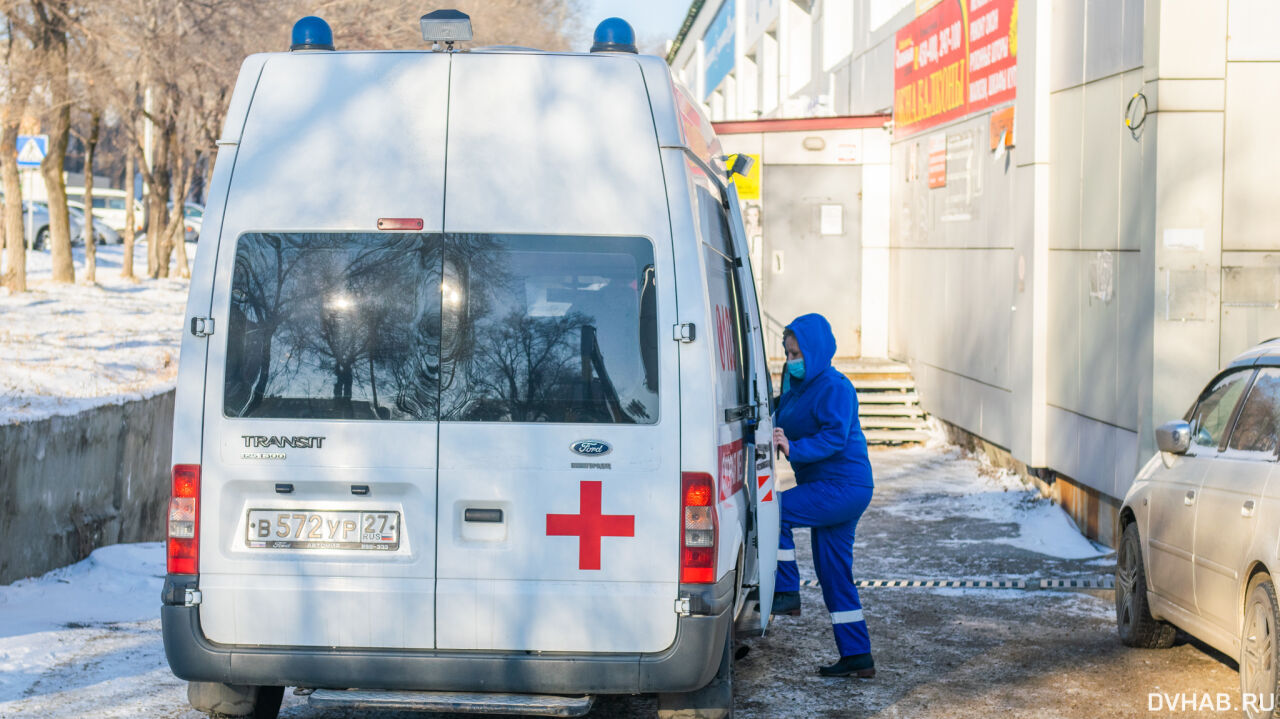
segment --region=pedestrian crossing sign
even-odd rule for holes
[[[19,135],[17,139],[17,158],[19,168],[32,168],[39,167],[47,153],[48,135]]]

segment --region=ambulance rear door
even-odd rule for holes
[[[774,591],[779,533],[780,504],[776,488],[772,439],[773,428],[769,402],[772,392],[763,334],[763,319],[749,256],[749,248],[744,232],[736,185],[731,182],[728,186],[728,203],[735,251],[739,260],[737,271],[742,291],[747,328],[746,351],[750,367],[748,372],[751,393],[756,409],[754,439],[748,451],[748,483],[755,482],[750,494],[755,514],[755,534],[748,551],[755,553],[755,565],[760,607],[761,629],[768,628]]]
[[[437,645],[440,649],[652,653],[672,645],[676,630],[680,540],[678,358],[670,332],[675,320],[671,237],[656,133],[641,70],[632,57],[477,52],[453,55],[447,155],[437,588]]]
[[[431,649],[434,645],[434,594],[436,543],[436,461],[444,152],[449,58],[441,53],[316,53],[272,54],[265,60],[242,130],[225,137],[222,152],[237,146],[220,234],[200,253],[218,251],[211,310],[199,521],[200,621],[210,641],[239,645]]]

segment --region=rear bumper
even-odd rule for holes
[[[717,614],[679,617],[675,642],[664,651],[650,654],[531,654],[522,652],[418,651],[303,647],[269,647],[215,644],[204,637],[197,606],[162,606],[163,639],[167,658],[174,675],[183,680],[247,685],[398,690],[467,691],[556,694],[620,694],[692,691],[706,685],[716,673],[727,633],[732,631],[732,601],[716,606]],[[732,571],[725,579],[733,582]],[[718,585],[714,593],[723,596]]]

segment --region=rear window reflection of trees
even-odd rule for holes
[[[651,243],[642,238],[456,234],[347,233],[261,234],[244,234],[238,241],[231,295],[224,398],[225,416],[266,418],[528,422],[649,423],[657,421],[658,375],[655,284]]]

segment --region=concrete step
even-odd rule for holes
[[[924,415],[923,409],[915,405],[901,404],[860,404],[859,415],[863,417],[915,417]]]
[[[864,379],[856,376],[850,378],[855,388],[860,392],[866,390],[889,391],[909,391],[915,388],[914,380],[909,376],[904,378],[890,379]]]
[[[878,416],[864,417],[860,416],[860,423],[864,429],[891,429],[914,430],[923,430],[927,426],[923,418],[915,417],[888,417]]]
[[[929,440],[932,436],[927,432],[916,430],[878,430],[864,430],[869,444],[878,445],[915,443],[923,443]]]
[[[885,404],[893,404],[914,405],[919,403],[919,396],[913,392],[859,392],[857,398],[860,405]]]

